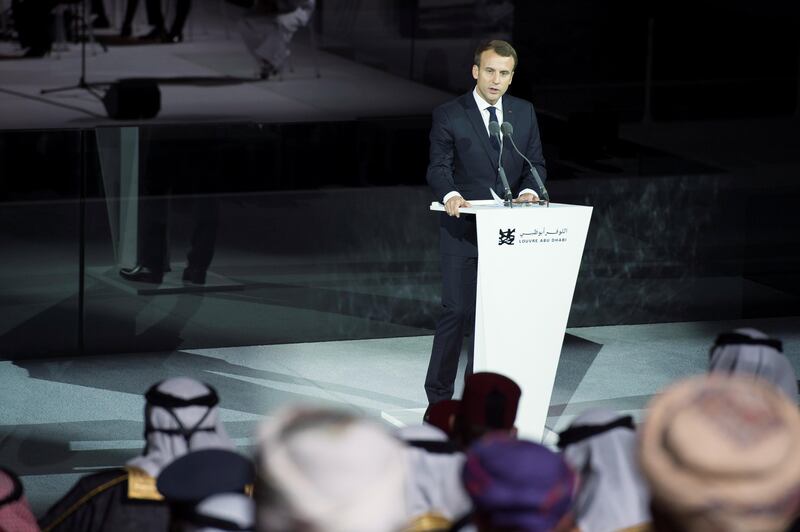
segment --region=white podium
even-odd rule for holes
[[[591,207],[551,203],[549,207],[534,205],[509,208],[488,201],[470,201],[473,207],[460,209],[461,214],[476,215],[479,254],[475,328],[474,371],[490,371],[509,376],[520,385],[522,392],[516,424],[522,437],[536,441],[542,441],[557,368],[592,211]],[[434,202],[430,208],[435,211],[444,211],[442,204]]]

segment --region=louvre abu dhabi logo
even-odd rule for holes
[[[505,232],[502,228],[499,231],[499,240],[498,245],[514,245],[515,237],[514,232],[515,234],[516,229],[507,229]]]
[[[517,234],[517,228],[499,229],[499,236],[498,245],[514,245],[555,244],[567,242],[568,227],[560,227],[554,228],[542,227],[540,228],[525,229]]]

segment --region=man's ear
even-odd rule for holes
[[[478,80],[479,72],[479,68],[477,65],[473,65],[472,69],[472,73],[473,79]]]

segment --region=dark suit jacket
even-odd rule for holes
[[[430,136],[430,160],[427,172],[427,180],[439,202],[448,192],[457,191],[467,200],[491,199],[490,186],[503,198],[503,189],[497,170],[496,153],[491,147],[487,131],[471,91],[436,108],[433,113],[433,121]],[[524,100],[505,94],[502,99],[504,121],[513,124],[516,145],[536,167],[542,180],[547,178],[536,116],[532,104]],[[475,217],[471,215],[461,215],[458,219],[442,213],[440,227],[440,249],[443,254],[462,256],[477,256]],[[503,166],[514,197],[522,190],[528,188],[540,192],[526,163],[514,150],[510,142],[506,141],[503,148]]]

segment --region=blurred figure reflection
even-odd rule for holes
[[[279,72],[290,54],[289,44],[297,30],[307,25],[310,21],[315,8],[315,0],[256,0],[253,6],[239,23],[239,30],[246,46],[259,63],[259,78],[264,79]]]
[[[190,140],[172,137],[170,130],[163,134],[160,129],[142,133],[151,137],[144,144],[148,153],[142,159],[144,167],[141,176],[138,217],[139,215],[138,262],[133,267],[120,269],[119,273],[122,278],[132,281],[159,284],[163,281],[164,273],[171,270],[170,263],[169,238],[170,216],[176,206],[184,203],[183,199],[187,198],[191,204],[191,217],[192,228],[186,266],[182,276],[183,281],[196,284],[205,284],[207,271],[214,255],[220,214],[218,198],[215,193],[219,178],[197,162],[197,154]]]
[[[150,32],[140,38],[140,40],[168,43],[176,43],[183,41],[183,29],[191,8],[191,0],[176,0],[175,17],[169,31],[167,31],[160,0],[146,0],[147,21],[152,27]],[[128,0],[120,35],[122,37],[130,37],[132,33],[132,24],[140,0]]]

